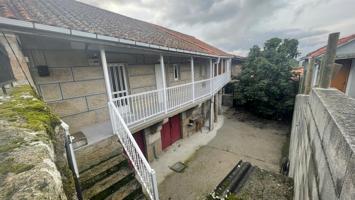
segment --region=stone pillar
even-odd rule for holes
[[[153,160],[158,158],[162,153],[161,137],[161,133],[160,133],[162,126],[163,123],[161,122],[157,124],[152,126],[145,129],[144,130],[145,141],[146,149],[146,154],[148,162],[152,162]]]
[[[216,93],[213,98],[214,98],[214,105],[213,103],[214,107],[213,109],[214,111],[214,122],[217,122],[218,120],[218,93]]]
[[[214,98],[213,96],[210,100],[210,104],[209,119],[209,130],[213,130],[214,128]]]
[[[312,86],[313,69],[315,61],[316,60],[311,57],[309,57],[308,60],[307,67],[305,75],[304,86],[304,94],[309,94],[311,90]]]
[[[222,115],[223,114],[222,101],[222,90],[219,91],[217,97],[218,95],[218,115]]]
[[[318,86],[322,88],[329,88],[331,83],[333,71],[333,67],[335,59],[336,54],[337,44],[339,37],[339,32],[335,33],[329,34],[327,48],[322,60],[320,70],[320,75],[319,82]]]

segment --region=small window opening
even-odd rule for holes
[[[174,76],[174,80],[179,80],[180,78],[180,66],[178,64],[174,64],[173,67]]]

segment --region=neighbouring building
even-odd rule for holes
[[[236,78],[241,72],[242,68],[242,64],[246,59],[246,57],[245,57],[234,55],[232,59],[231,66],[231,72],[232,78]]]
[[[22,71],[28,81],[54,112],[70,126],[70,132],[74,139],[75,150],[84,197],[86,199],[110,196],[116,200],[135,196],[141,188],[133,181],[134,177],[130,171],[122,167],[129,157],[128,167],[133,166],[138,179],[150,198],[157,199],[157,192],[155,176],[147,161],[152,161],[157,158],[176,141],[200,131],[203,126],[213,130],[213,125],[221,111],[221,88],[231,80],[231,67],[233,56],[190,36],[159,26],[117,14],[71,0],[2,0],[0,4],[0,37],[1,49],[5,49],[11,61],[15,79],[17,70]],[[128,184],[128,189],[120,189],[123,183]],[[116,136],[120,139],[118,144]]]
[[[345,37],[339,39],[337,45],[335,63],[342,65],[339,67],[335,67],[333,76],[331,86],[341,91],[350,97],[355,98],[355,34]],[[316,85],[319,78],[319,70],[321,61],[326,51],[326,47],[321,48],[308,54],[305,58],[303,58],[304,62],[304,66],[306,66],[310,58],[315,59],[314,66],[313,65],[312,86]]]

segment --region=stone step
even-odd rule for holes
[[[119,189],[121,187],[125,187],[126,184],[132,180],[135,180],[134,174],[132,170],[127,166],[122,167],[122,166],[115,170],[115,172],[110,174],[107,176],[97,180],[91,181],[89,185],[84,185],[83,194],[84,199],[103,199]]]
[[[113,136],[105,139],[104,140],[75,149],[75,154],[78,165],[79,172],[82,172],[91,168],[107,160],[123,153],[123,148],[121,144],[117,141],[117,136]]]
[[[145,197],[144,197],[140,183],[135,179],[133,179],[127,183],[122,187],[117,186],[116,189],[117,187],[116,191],[106,198],[105,200],[126,200],[145,199]]]
[[[91,187],[92,186],[96,183],[108,177],[122,169],[124,169],[128,167],[128,161],[123,154],[114,157],[108,160],[98,164],[87,170],[86,170],[80,174],[80,181],[82,189],[84,190]]]

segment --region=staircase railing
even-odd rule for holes
[[[167,97],[167,102],[164,102],[163,93],[162,89],[121,97],[115,98],[110,102],[108,104],[110,116],[114,134],[117,135],[129,158],[139,178],[139,180],[149,196],[153,200],[158,200],[159,198],[156,175],[155,171],[150,166],[132,135],[127,125],[143,121],[159,114],[163,114],[165,112],[170,112],[183,106],[193,101],[199,100],[204,97],[212,96],[226,84],[230,81],[230,73],[221,74],[212,78],[181,85],[170,87],[166,89]],[[164,108],[164,103],[166,103],[168,107]]]
[[[108,104],[110,116],[114,134],[117,135],[121,142],[121,143],[125,150],[138,176],[139,180],[149,196],[153,200],[159,200],[159,196],[158,191],[156,175],[155,171],[150,166],[132,135],[125,122],[121,116],[118,109],[113,102],[109,102]]]

